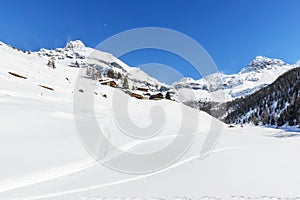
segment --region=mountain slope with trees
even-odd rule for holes
[[[279,77],[276,81],[251,95],[246,97],[237,99],[227,103],[226,105],[228,113],[224,120],[226,123],[237,124],[241,124],[248,123],[256,125],[262,125],[285,126],[283,125],[292,126],[299,126],[300,122],[300,66],[285,73]],[[220,107],[225,107],[225,104]]]

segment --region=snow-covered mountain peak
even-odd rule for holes
[[[207,95],[202,94],[209,93],[219,91],[224,91],[227,95],[227,99],[233,99],[246,96],[251,94],[260,89],[273,82],[282,74],[298,65],[290,65],[279,59],[269,58],[261,56],[258,56],[245,67],[241,69],[239,73],[228,75],[221,73],[217,73],[211,74],[199,80],[194,80],[190,78],[184,78],[173,84],[176,89],[189,89],[196,90],[200,94],[198,99],[202,100],[207,98]]]
[[[257,56],[247,65],[249,66],[244,67],[240,72],[240,73],[244,73],[251,72],[251,71],[258,72],[262,69],[268,68],[281,67],[287,65],[289,65],[283,61],[279,59],[269,58],[261,56]]]
[[[208,90],[208,88],[207,81],[205,79],[195,80],[192,78],[188,77],[184,77],[178,81],[173,83],[174,88],[179,89],[186,88],[196,90]]]
[[[173,85],[181,84],[188,83],[195,83],[193,82],[197,81],[192,78],[189,77],[185,77],[173,83]]]
[[[253,60],[253,61],[249,63],[249,65],[253,65],[266,64],[273,64],[282,65],[286,64],[285,62],[279,59],[265,57],[260,55],[258,56],[256,56]]]
[[[218,72],[210,74],[205,77],[204,78],[208,81],[214,81],[220,79],[221,79],[225,76],[227,76],[223,73]]]
[[[86,47],[82,41],[80,40],[76,40],[74,41],[70,41],[66,44],[65,49],[75,50],[76,49],[82,50],[82,49],[86,48]]]

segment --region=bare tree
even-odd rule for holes
[[[111,78],[115,78],[115,76],[113,70],[109,69],[107,72],[107,77]]]
[[[55,69],[56,68],[54,59],[52,58],[50,59],[49,60],[47,64],[50,68]]]
[[[128,79],[126,76],[123,81],[122,87],[125,89],[128,89],[129,88]]]

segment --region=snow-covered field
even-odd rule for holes
[[[85,88],[76,88],[75,83],[79,72],[79,68],[72,68],[58,62],[56,69],[51,69],[46,65],[48,60],[33,54],[26,54],[0,45],[0,156],[1,160],[0,171],[0,199],[7,200],[15,199],[24,200],[51,199],[72,200],[126,199],[245,199],[272,199],[300,197],[299,187],[300,183],[300,162],[297,154],[300,150],[300,137],[296,134],[277,129],[246,126],[230,128],[206,114],[181,105],[176,102],[164,100],[158,101],[140,100],[131,98],[129,104],[129,113],[131,120],[141,127],[151,124],[150,109],[156,106],[163,108],[166,114],[166,121],[163,133],[150,140],[131,139],[118,131],[118,127],[114,122],[114,113],[112,106],[113,96],[117,89],[106,86],[97,86],[94,96],[94,105],[98,123],[113,134],[108,136],[112,143],[128,151],[139,153],[151,152],[164,147],[174,139],[179,128],[182,109],[186,109],[199,117],[199,121],[195,139],[191,147],[176,163],[161,170],[145,174],[132,174],[119,172],[97,163],[86,150],[81,142],[74,119],[73,108],[73,97],[74,91]],[[207,132],[212,122],[223,125],[222,134],[216,146],[205,159],[200,159],[200,150]],[[16,73],[27,78],[25,79],[14,76],[8,72]],[[127,98],[126,94],[121,93],[120,98]],[[40,85],[52,88],[51,90],[38,86]],[[189,131],[189,127],[184,127],[183,131]],[[97,84],[91,79],[89,84]],[[83,94],[92,92],[84,90]],[[103,97],[104,93],[108,98]]]

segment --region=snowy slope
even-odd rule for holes
[[[300,197],[299,190],[300,176],[297,172],[300,166],[297,153],[300,149],[300,137],[291,137],[298,135],[280,130],[254,127],[240,127],[230,128],[203,112],[197,111],[173,101],[164,100],[158,101],[140,100],[130,97],[129,106],[130,118],[138,125],[142,127],[151,123],[150,113],[152,108],[159,106],[166,112],[166,121],[163,132],[151,140],[141,140],[129,138],[118,131],[118,127],[114,122],[112,106],[113,96],[118,89],[101,85],[96,81],[85,79],[90,85],[97,85],[94,95],[94,105],[98,123],[103,124],[104,128],[111,130],[110,138],[112,143],[125,150],[142,153],[155,151],[170,143],[176,135],[181,122],[181,110],[186,109],[192,116],[196,114],[199,118],[199,126],[196,132],[197,136],[190,149],[173,165],[160,171],[149,174],[139,175],[121,173],[110,169],[96,162],[84,148],[79,139],[74,121],[73,108],[73,94],[75,90],[83,89],[83,94],[90,93],[84,88],[76,88],[75,83],[80,69],[69,66],[72,58],[65,58],[57,61],[55,70],[47,66],[48,56],[35,53],[30,54],[21,52],[1,43],[0,48],[0,122],[0,156],[1,160],[0,173],[0,199],[7,200],[35,200],[39,199],[56,200],[140,199],[214,199],[218,198],[237,199],[249,198],[270,199],[278,199],[282,197]],[[223,126],[223,134],[210,156],[203,160],[199,159],[200,148],[212,121],[219,123]],[[109,55],[100,53],[99,59],[108,59]],[[120,93],[120,100],[129,96],[124,93]],[[14,76],[10,72],[26,77],[26,79]],[[183,131],[189,131],[189,126],[185,126]],[[284,139],[277,139],[278,136],[288,137]],[[38,86],[46,86],[54,90]],[[83,46],[78,44],[76,48]],[[104,93],[108,98],[103,97]]]
[[[260,56],[257,56],[254,60],[245,67],[240,70],[237,74],[228,75],[220,73],[212,74],[199,80],[194,80],[190,78],[184,78],[177,82],[172,85],[179,90],[183,89],[188,90],[192,89],[199,93],[196,100],[208,101],[207,100],[207,95],[202,96],[202,94],[210,94],[220,90],[224,91],[226,95],[226,100],[229,101],[237,98],[246,96],[253,93],[258,90],[275,81],[280,75],[289,70],[299,65],[298,64],[292,65],[286,63],[281,60],[277,59],[273,59]],[[190,100],[194,100],[196,99],[185,99],[182,101]]]
[[[67,66],[76,67],[92,67],[97,69],[101,72],[102,76],[105,76],[108,70],[112,70],[116,73],[121,73],[123,77],[127,76],[129,80],[129,86],[142,87],[151,89],[154,92],[159,91],[161,87],[165,88],[169,88],[170,86],[160,82],[154,78],[151,77],[147,74],[138,68],[130,67],[126,64],[109,53],[104,52],[91,48],[85,46],[80,40],[68,42],[64,48],[57,48],[54,50],[41,49],[40,51],[32,53],[42,58],[49,59],[54,59],[56,64],[57,63]]]

